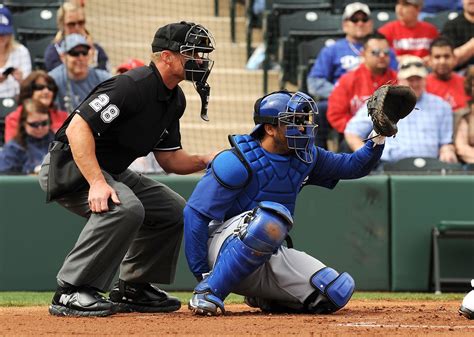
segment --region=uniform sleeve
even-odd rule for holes
[[[95,134],[102,134],[106,132],[112,124],[119,120],[127,119],[127,115],[133,114],[137,110],[141,108],[141,103],[140,95],[133,80],[126,76],[119,75],[103,82],[95,88],[93,92],[82,102],[76,110],[79,115],[84,118]]]
[[[184,225],[185,251],[188,264],[192,272],[195,276],[199,276],[209,271],[207,263],[207,250],[208,228],[209,222],[213,220],[221,222],[225,220],[226,214],[234,202],[241,189],[232,189],[225,187],[217,181],[212,172],[212,167],[209,167],[206,173],[197,185],[190,198],[185,209],[184,216]]]
[[[180,127],[179,118],[167,129],[162,133],[159,143],[155,146],[154,151],[172,151],[177,150],[182,148],[181,141]]]
[[[350,154],[344,153],[335,153],[327,151],[321,148],[317,148],[317,152],[316,163],[305,184],[306,185],[316,185],[332,189],[334,188],[340,179],[356,179],[365,176],[371,172],[380,159],[384,145],[378,145],[374,146],[374,142],[370,140],[362,148]]]
[[[325,46],[321,51],[317,57],[315,62],[308,76],[311,77],[324,78],[331,81],[332,68],[331,67],[333,56],[331,52],[331,48]]]

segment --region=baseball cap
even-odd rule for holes
[[[61,53],[66,53],[78,46],[82,46],[86,47],[90,50],[90,46],[86,39],[83,35],[79,34],[69,34],[71,35],[67,35],[60,45],[60,49]]]
[[[143,66],[145,65],[144,62],[138,59],[131,58],[117,67],[117,72],[122,73],[137,67]]]
[[[155,34],[154,38],[152,42],[152,52],[158,52],[164,50],[179,51],[181,45],[185,44],[186,38],[187,33],[192,26],[194,26],[194,23],[190,23],[183,21],[177,23],[172,23],[159,28]]]
[[[13,34],[13,30],[12,15],[10,11],[6,6],[0,5],[0,35],[9,35]]]
[[[354,14],[360,11],[367,15],[368,16],[370,16],[370,9],[367,4],[365,4],[358,2],[353,2],[355,3],[351,3],[346,6],[343,13],[342,18],[344,20],[351,18]]]
[[[418,76],[423,78],[427,76],[427,70],[423,63],[423,60],[419,57],[411,55],[407,56],[404,56],[399,63],[398,70],[398,79],[406,79],[413,76]]]
[[[405,4],[409,4],[421,7],[423,6],[423,0],[399,0],[399,3]]]

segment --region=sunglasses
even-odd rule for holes
[[[45,121],[35,122],[26,122],[30,127],[35,128],[45,127],[49,125],[50,123],[50,121],[48,120],[43,120]]]
[[[414,67],[420,68],[424,68],[424,64],[420,62],[408,62],[410,63],[402,64],[400,66],[400,70],[409,68]]]
[[[81,27],[85,25],[85,20],[78,20],[80,21],[75,21],[66,23],[66,26],[69,28],[74,28],[75,26],[79,26]]]
[[[81,49],[83,50],[75,50],[73,49],[66,53],[70,56],[74,57],[83,56],[87,56],[89,52],[89,50]]]
[[[355,24],[359,22],[361,22],[365,23],[369,21],[370,19],[369,17],[365,17],[363,18],[353,18],[347,19],[350,21]]]
[[[50,83],[45,85],[46,84],[39,84],[33,83],[32,86],[32,90],[35,91],[41,91],[45,89],[46,88],[50,91],[54,91],[56,90],[56,86],[54,84]]]
[[[388,56],[390,53],[390,49],[388,48],[386,49],[374,49],[371,51],[371,55],[377,57],[381,55],[379,54],[383,54],[383,56]]]

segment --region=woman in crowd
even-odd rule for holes
[[[13,30],[12,15],[8,8],[0,4],[0,98],[9,97],[15,97],[19,91],[19,84],[31,71],[31,60],[29,52],[24,46],[15,41],[13,34]]]
[[[28,99],[24,101],[17,133],[13,139],[4,145],[3,149],[0,153],[0,173],[10,173],[25,174],[38,173],[43,159],[47,153],[49,144],[53,139],[54,135],[50,128],[50,121],[48,107],[43,105],[39,102],[32,99]]]
[[[6,116],[5,121],[5,143],[12,139],[17,133],[20,116],[23,109],[23,104],[26,99],[31,99],[36,102],[39,102],[49,108],[49,112],[51,123],[51,131],[56,132],[68,116],[67,112],[55,109],[55,98],[58,90],[54,81],[46,72],[39,70],[33,72],[21,83],[17,109]]]
[[[60,65],[61,61],[59,54],[61,43],[66,35],[73,34],[81,34],[86,38],[91,47],[90,52],[91,67],[108,70],[108,57],[103,48],[98,44],[93,42],[92,37],[85,27],[86,23],[84,8],[76,3],[70,2],[66,2],[58,9],[57,16],[57,21],[58,31],[53,42],[46,48],[44,57],[45,59],[45,67],[48,72]]]
[[[457,127],[455,142],[456,151],[459,158],[464,162],[468,164],[474,164],[474,66],[471,66],[466,73],[465,84],[465,91],[471,98],[466,109],[466,113],[461,117]]]

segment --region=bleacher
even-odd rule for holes
[[[264,93],[282,88],[306,90],[306,75],[319,51],[328,43],[344,36],[341,27],[341,14],[344,7],[351,0],[267,0],[261,17],[253,16],[252,7],[254,0],[243,1],[239,0],[225,1],[195,0],[192,7],[187,0],[179,0],[166,4],[144,1],[136,4],[129,1],[91,0],[86,3],[87,28],[106,51],[113,67],[132,57],[148,60],[150,51],[149,44],[157,27],[172,21],[188,20],[201,23],[210,29],[216,37],[217,49],[213,54],[216,64],[209,80],[212,88],[209,109],[210,122],[204,125],[199,119],[200,100],[191,83],[181,84],[187,96],[189,112],[183,117],[181,125],[184,146],[192,152],[204,152],[222,149],[227,146],[226,134],[246,132],[253,126],[249,113],[255,99]],[[56,11],[62,1],[47,1],[7,0],[3,2],[13,10],[16,38],[30,50],[33,68],[44,68],[43,51],[56,33]],[[373,12],[374,26],[378,27],[395,18],[393,1],[381,1],[361,1],[369,4]],[[265,43],[265,58],[262,71],[246,71],[245,64],[253,49],[260,43]],[[450,12],[426,19],[439,27],[456,15]],[[271,64],[276,64],[275,69],[271,69]]]

